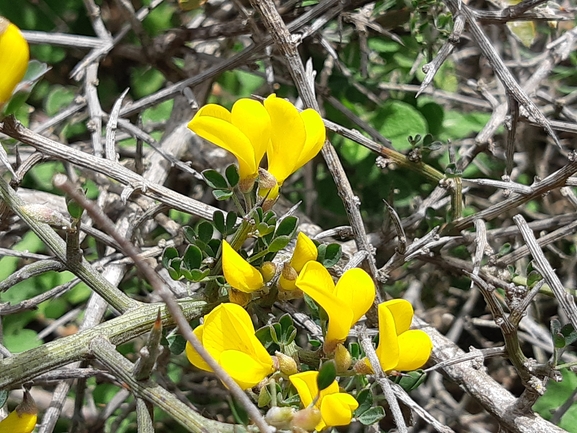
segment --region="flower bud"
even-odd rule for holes
[[[343,373],[347,371],[351,365],[352,361],[352,358],[348,350],[344,346],[343,344],[338,344],[336,348],[334,358],[336,366],[337,373]]]
[[[245,194],[250,192],[253,188],[255,182],[255,178],[246,178],[240,180],[238,186],[241,193]]]
[[[291,266],[289,262],[285,262],[282,269],[281,274],[279,281],[279,286],[284,290],[292,290],[296,289],[295,281],[298,277],[297,271]]]
[[[353,370],[358,374],[366,375],[373,374],[374,374],[374,372],[370,364],[369,360],[365,357],[357,361],[353,367]]]
[[[279,369],[283,374],[289,376],[298,372],[298,368],[295,360],[291,357],[282,353],[277,351],[275,354],[278,361]]]
[[[293,420],[293,416],[295,412],[293,408],[289,407],[276,407],[276,406],[269,409],[265,417],[266,422],[272,426],[278,429],[286,429],[290,428],[291,422]]]
[[[262,264],[260,271],[263,276],[263,279],[265,283],[267,283],[271,281],[274,277],[276,273],[276,266],[273,262],[267,261]]]
[[[293,415],[291,426],[294,428],[298,428],[302,429],[306,431],[313,431],[318,424],[321,420],[321,413],[319,409],[315,406],[310,406],[306,408],[298,411]]]
[[[269,190],[273,188],[277,185],[277,181],[275,177],[266,170],[262,168],[259,168],[259,178],[258,182],[259,184],[259,188],[263,190]],[[262,193],[261,196],[263,196]]]
[[[244,307],[245,306],[251,301],[252,297],[253,296],[249,293],[242,292],[233,288],[229,288],[229,298],[230,302],[237,304]]]

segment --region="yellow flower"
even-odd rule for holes
[[[35,401],[26,389],[23,396],[23,401],[4,419],[0,423],[0,433],[29,433],[33,431],[36,425],[37,419],[37,407]]]
[[[18,28],[4,17],[0,17],[0,107],[6,103],[10,98],[16,86],[23,78],[28,66],[29,56],[29,49],[28,44]]]
[[[267,151],[268,163],[268,172],[276,178],[277,186],[269,190],[260,188],[259,195],[263,197],[267,196],[267,201],[276,200],[279,189],[287,178],[318,154],[322,147],[326,138],[326,131],[321,116],[314,109],[307,109],[301,112],[290,102],[272,94],[264,102],[264,106],[270,117],[272,127],[271,134],[271,142]]]
[[[295,248],[291,259],[288,265],[296,272],[297,276],[300,273],[307,262],[316,260],[318,255],[318,251],[316,246],[312,240],[302,232],[299,232]],[[280,287],[285,290],[292,290],[296,288],[295,282],[296,278],[294,280],[288,279],[283,275],[280,276],[279,283]]]
[[[378,304],[379,332],[379,342],[376,352],[383,370],[387,372],[392,370],[409,371],[422,367],[428,361],[432,348],[431,338],[422,330],[409,330],[414,313],[412,305],[408,301],[401,299],[395,299]]]
[[[188,124],[188,128],[201,137],[230,152],[237,158],[239,166],[240,187],[243,192],[250,191],[254,182],[258,175],[258,167],[269,145],[271,133],[271,123],[268,113],[260,102],[246,98],[242,98],[235,103],[230,112],[224,107],[214,104],[208,104],[200,109]]]
[[[351,395],[339,392],[339,387],[335,379],[331,385],[320,392],[319,398],[314,405],[320,409],[322,420],[316,425],[316,430],[320,431],[326,427],[349,425],[352,419],[353,411],[357,409],[358,403]],[[296,389],[305,408],[309,406],[319,394],[317,382],[317,377],[319,373],[316,371],[307,371],[289,376],[291,382]]]
[[[233,288],[245,293],[251,293],[260,290],[264,284],[262,274],[256,268],[251,265],[230,246],[227,241],[222,241],[222,263],[223,273],[226,280]]]
[[[296,286],[313,299],[324,309],[329,317],[328,328],[325,336],[324,349],[325,353],[333,353],[338,343],[344,342],[352,326],[368,311],[374,300],[376,292],[373,280],[365,271],[359,268],[350,269],[343,274],[336,286],[326,268],[316,261],[309,261],[301,272],[296,282]]]
[[[255,335],[255,330],[248,313],[240,305],[229,303],[222,303],[205,316],[203,324],[195,328],[194,332],[206,350],[217,362],[237,383],[243,389],[247,389],[256,385],[273,372],[273,361],[271,357]],[[213,371],[188,342],[186,348],[186,354],[189,361],[198,368],[207,371]]]

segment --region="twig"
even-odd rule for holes
[[[524,219],[521,215],[514,215],[513,220],[519,229],[528,248],[536,263],[536,267],[544,278],[547,283],[554,293],[559,303],[575,329],[577,329],[577,306],[573,297],[569,295],[565,289],[541,250],[532,232]]]
[[[370,338],[364,330],[362,330],[358,333],[359,337],[359,342],[367,357],[375,374],[375,379],[381,388],[388,403],[392,413],[399,433],[407,433],[408,429],[405,422],[391,383],[383,371]]]
[[[243,405],[249,416],[263,433],[270,432],[270,428],[257,408],[234,380],[230,376],[214,359],[202,345],[199,339],[194,333],[174,296],[163,281],[147,262],[143,261],[139,256],[140,251],[132,244],[124,238],[119,236],[113,224],[101,210],[86,198],[68,181],[64,175],[56,175],[53,182],[56,187],[62,189],[84,208],[95,221],[118,242],[126,255],[130,257],[154,289],[163,300],[184,337],[188,341],[207,363],[218,377],[227,387],[237,400]]]

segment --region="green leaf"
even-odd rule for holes
[[[223,201],[228,199],[233,196],[233,191],[229,190],[213,190],[212,193],[216,200],[221,201]]]
[[[210,274],[210,270],[208,269],[203,271],[196,269],[190,271],[190,281],[197,282],[199,282],[203,280]]]
[[[561,371],[563,378],[562,382],[549,381],[547,385],[547,389],[544,395],[539,398],[533,408],[537,412],[545,419],[551,420],[554,411],[561,406],[571,398],[575,389],[577,389],[577,375],[566,368]],[[572,404],[562,417],[558,427],[574,433],[577,423],[577,404]]]
[[[225,173],[226,179],[230,187],[235,187],[238,183],[240,179],[238,171],[238,168],[233,163],[226,168]]]
[[[173,247],[167,247],[169,248],[165,248],[164,253],[163,251],[162,263],[165,268],[169,267],[171,262],[173,258],[179,257],[179,254],[177,249]]]
[[[275,233],[275,237],[280,236],[292,236],[294,233],[298,224],[298,218],[293,216],[288,216],[281,220],[277,227]]]
[[[332,384],[336,378],[336,366],[334,360],[330,360],[325,362],[320,369],[319,373],[317,377],[317,384],[319,391],[324,390]]]
[[[226,229],[224,213],[220,210],[216,210],[213,215],[213,220],[214,226],[220,233],[225,234],[227,230]]]
[[[577,331],[576,331],[571,323],[568,323],[562,327],[560,333],[564,336],[566,341],[566,345],[570,345],[571,344],[577,340]]]
[[[322,263],[324,267],[329,268],[337,264],[340,259],[342,255],[342,247],[338,244],[323,244],[318,247],[319,252],[317,260]]]
[[[286,332],[286,330],[294,326],[294,323],[292,318],[288,313],[286,314],[285,314],[279,318],[278,322],[283,330],[283,332]]]
[[[372,392],[369,387],[365,389],[361,390],[358,394],[356,399],[359,404],[358,408],[354,412],[357,418],[362,414],[371,408],[373,404],[373,396]]]
[[[215,170],[211,169],[209,169],[202,171],[202,175],[208,185],[213,188],[218,189],[228,189],[229,186],[225,178],[219,173]]]
[[[369,409],[357,418],[358,421],[364,425],[369,426],[367,425],[372,425],[378,422],[385,417],[385,413],[384,408],[380,406],[376,406]]]
[[[550,327],[552,334],[556,334],[560,333],[561,327],[562,327],[560,322],[556,319],[551,319]]]
[[[269,252],[277,252],[285,248],[290,243],[291,239],[289,236],[279,236],[274,239],[271,243],[268,248]]]
[[[38,335],[36,331],[29,329],[15,329],[14,332],[5,332],[4,339],[4,345],[10,352],[15,353],[19,353],[42,345],[42,341],[38,337]]]
[[[414,107],[404,102],[394,100],[392,101],[387,101],[377,112],[373,120],[373,122],[383,136],[391,141],[394,147],[398,150],[409,150],[411,147],[407,140],[409,136],[419,134],[424,135],[428,133],[426,118]]]
[[[186,339],[182,335],[178,334],[173,334],[166,337],[168,343],[168,347],[172,355],[180,355],[185,350],[186,344]]]
[[[415,370],[417,371],[412,371],[404,374],[400,376],[400,378],[397,383],[407,392],[411,391],[415,389],[423,383],[427,375],[421,370]]]
[[[566,340],[564,336],[560,333],[556,333],[552,335],[554,344],[554,347],[558,349],[564,348],[567,344],[566,345]]]
[[[349,345],[348,349],[353,359],[359,359],[361,354],[360,345],[356,342],[350,342]]]
[[[273,232],[274,230],[274,226],[269,224],[265,222],[262,222],[256,225],[256,232],[257,230],[259,237],[263,237]]]
[[[272,327],[271,325],[267,325],[258,329],[255,333],[255,335],[257,338],[263,345],[268,351],[269,347],[275,343],[272,337],[272,332],[274,332]]]
[[[279,323],[273,323],[270,328],[270,331],[271,337],[274,343],[279,344],[280,344],[280,340],[279,336],[282,335],[282,329]]]
[[[202,240],[203,242],[208,243],[212,238],[214,231],[214,226],[210,223],[206,221],[201,221],[198,225],[196,230],[197,232],[198,239]]]
[[[15,114],[19,110],[28,98],[36,84],[42,77],[42,76],[51,69],[47,65],[36,60],[30,60],[27,70],[23,79],[17,86],[13,94],[4,110],[4,115]]]
[[[527,285],[529,288],[533,288],[537,282],[539,282],[542,278],[541,274],[536,271],[532,271],[528,274],[527,279]]]
[[[268,389],[268,386],[263,386],[260,390],[258,397],[257,404],[259,408],[262,408],[268,406],[271,401],[272,400],[271,395]]]
[[[46,98],[45,103],[45,108],[47,116],[52,116],[56,114],[65,107],[72,103],[76,95],[75,91],[69,88],[57,85],[52,87],[52,89]]]
[[[190,226],[184,226],[183,229],[183,233],[185,238],[188,243],[194,243],[196,240],[196,235],[197,237],[195,230]]]
[[[201,267],[203,255],[201,250],[195,245],[189,245],[186,250],[182,258],[182,264],[189,270],[199,269]]]
[[[232,398],[230,398],[229,401],[230,408],[236,422],[245,426],[249,424],[249,419],[248,415],[246,411],[242,405],[238,403]]]
[[[232,233],[237,221],[238,217],[238,215],[234,212],[228,212],[226,216],[226,234],[228,234]]]

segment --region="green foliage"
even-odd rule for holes
[[[321,391],[329,387],[333,383],[336,378],[336,365],[334,360],[330,360],[322,364],[317,377],[317,384],[319,391]]]
[[[532,408],[545,419],[550,420],[556,410],[573,398],[574,391],[577,389],[577,375],[569,370],[565,369],[560,372],[562,372],[563,381],[559,382],[549,381],[547,385],[547,390],[544,395],[539,398]],[[563,416],[558,426],[572,433],[577,432],[577,405],[573,402]]]

